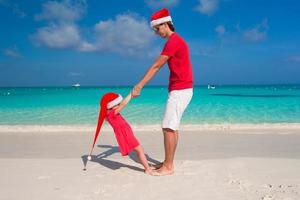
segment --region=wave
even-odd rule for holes
[[[185,124],[180,126],[180,131],[202,131],[206,130],[219,131],[242,130],[261,130],[259,131],[268,130],[300,130],[300,123],[277,123],[247,124],[227,124]],[[0,133],[11,133],[9,132],[17,133],[15,132],[22,133],[40,133],[55,132],[60,133],[58,132],[83,133],[93,133],[95,130],[95,126],[89,125],[0,125]],[[131,125],[133,131],[161,131],[161,127],[160,124],[153,124],[149,125]],[[104,131],[114,131],[109,125],[104,125],[101,130]],[[261,131],[257,133],[262,133]]]
[[[276,98],[291,97],[300,97],[300,95],[254,95],[238,94],[211,94],[209,95],[216,96],[222,96],[237,97],[255,97],[258,98],[256,97],[260,98],[258,97],[263,98]]]

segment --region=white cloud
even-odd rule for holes
[[[61,2],[51,1],[49,1],[43,4],[43,6],[42,13],[35,16],[36,21],[37,20],[54,20],[66,22],[73,22],[81,18],[85,13],[87,5],[86,6],[86,1],[82,0],[65,0]]]
[[[155,37],[149,26],[148,22],[144,19],[136,15],[132,14],[125,14],[116,16],[115,20],[101,21],[95,25],[96,43],[95,45],[97,50],[102,51],[108,51],[115,52],[128,55],[135,54],[144,49],[150,46]]]
[[[8,0],[0,0],[0,5],[4,6],[10,9],[14,15],[21,18],[24,18],[28,15],[20,8],[19,4],[7,1]]]
[[[79,77],[83,76],[83,74],[78,72],[69,72],[67,75],[71,77]]]
[[[14,14],[15,15],[21,18],[23,18],[27,16],[27,14],[23,11],[21,10],[17,4],[13,4],[15,5],[12,5],[12,9]]]
[[[166,7],[168,8],[173,7],[179,4],[179,0],[145,0],[145,2],[148,6],[149,7],[153,9],[157,9],[161,8]]]
[[[49,1],[43,4],[42,13],[35,16],[35,20],[44,20],[49,23],[45,26],[37,29],[36,33],[32,35],[32,39],[35,44],[41,46],[45,46],[51,48],[74,48],[81,44],[81,40],[80,31],[79,27],[75,23],[75,21],[81,18],[85,12],[87,6],[84,0],[65,0],[61,2]]]
[[[300,55],[295,55],[297,56],[290,56],[288,59],[288,61],[296,62],[300,62]]]
[[[224,27],[224,34],[222,28],[218,27],[215,29],[222,38],[222,39],[225,43],[238,44],[253,43],[257,43],[262,42],[266,40],[268,36],[268,32],[269,28],[268,21],[267,19],[263,19],[260,23],[248,28],[241,28],[240,24],[235,25],[233,29],[225,29]]]
[[[5,49],[3,50],[3,54],[10,57],[17,58],[21,58],[23,57],[20,53],[17,47],[15,45],[14,47]]]
[[[92,52],[97,50],[97,47],[92,43],[87,42],[85,41],[81,41],[81,42],[77,49],[80,51],[85,52]]]
[[[226,31],[224,26],[222,25],[218,25],[215,29],[215,30],[218,34],[220,37],[224,35]]]
[[[39,28],[35,34],[33,36],[33,40],[37,45],[46,46],[52,48],[69,48],[78,46],[79,43],[80,45],[80,36],[79,31],[77,26],[73,24],[58,24],[60,25],[55,24],[51,24],[51,25],[41,28]]]
[[[76,20],[80,19],[85,11],[85,6],[77,2],[84,2],[82,1],[68,1],[66,0],[60,3],[51,1],[44,4],[42,13],[36,16],[36,19],[40,20],[44,20],[49,23],[45,26],[38,29],[31,37],[34,43],[39,46],[45,46],[51,48],[68,48],[84,52],[111,52],[123,55],[141,55],[145,51],[150,49],[155,36],[149,26],[149,22],[144,18],[134,13],[130,13],[117,15],[114,19],[110,19],[105,21],[100,21],[94,25],[93,29],[90,31],[89,38],[82,38],[80,27],[76,24]]]
[[[210,57],[214,57],[216,53],[220,50],[221,46],[218,42],[209,42],[191,41],[189,42],[190,46],[190,49],[191,55],[198,56]]]
[[[265,18],[261,23],[255,26],[255,27],[244,31],[243,35],[244,39],[249,42],[260,42],[266,40],[267,36],[268,26],[268,22]]]
[[[219,5],[219,0],[199,0],[199,5],[194,9],[197,11],[201,13],[202,14],[208,15],[209,16],[213,15],[217,10]]]

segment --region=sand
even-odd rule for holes
[[[76,199],[141,199],[145,200],[156,199],[211,199],[215,200],[222,199],[238,200],[247,199],[269,200],[273,199],[300,200],[300,131],[292,128],[282,127],[277,129],[219,129],[185,130],[180,133],[179,143],[175,159],[175,174],[171,176],[155,177],[144,174],[141,165],[136,162],[135,156],[121,157],[117,147],[113,134],[109,129],[101,134],[94,152],[93,160],[87,163],[87,170],[83,171],[84,164],[92,141],[93,134],[90,130],[86,132],[81,129],[75,132],[68,130],[45,131],[43,129],[21,132],[0,130],[0,168],[1,172],[0,187],[0,199],[7,200],[15,199],[30,200],[41,199],[45,200]],[[156,130],[150,131],[136,131],[135,134],[143,146],[151,163],[155,163],[162,160],[164,156],[162,134]]]

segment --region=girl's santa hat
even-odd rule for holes
[[[101,100],[100,103],[101,108],[100,109],[98,120],[97,128],[95,134],[92,148],[94,148],[94,146],[96,142],[98,136],[104,120],[105,118],[107,109],[110,109],[115,106],[122,102],[123,97],[119,94],[113,93],[107,93],[103,95]]]
[[[151,23],[150,21],[151,28],[152,28],[157,25],[167,22],[172,22],[172,19],[169,12],[166,8],[164,8],[152,14],[151,19]]]

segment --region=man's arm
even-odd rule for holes
[[[135,86],[132,91],[132,96],[135,97],[139,95],[141,90],[144,86],[145,85],[151,80],[164,64],[168,61],[169,57],[169,56],[164,55],[160,55],[154,63],[149,69],[146,73],[141,81],[137,84]]]

